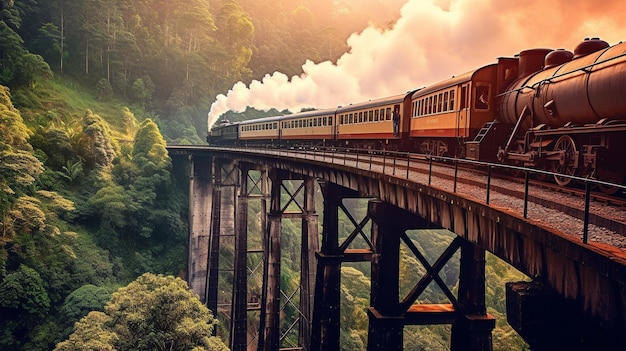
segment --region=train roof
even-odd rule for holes
[[[288,115],[283,115],[283,120],[288,120],[300,118],[313,117],[321,116],[334,115],[336,110],[338,110],[336,108],[332,108],[330,109],[314,110],[296,113]]]
[[[491,67],[497,65],[494,63],[479,68],[450,78],[442,81],[437,82],[418,90],[413,93],[413,98],[429,94],[430,93],[444,89],[458,85],[464,82],[470,81],[477,72],[486,68]]]
[[[245,125],[259,123],[265,123],[274,122],[280,120],[283,116],[284,115],[279,115],[277,116],[272,116],[254,119],[244,121],[240,122],[241,125]]]
[[[240,122],[238,122],[222,121],[224,122],[216,123],[211,127],[211,130],[228,127],[231,126],[240,124]]]
[[[376,107],[377,106],[390,104],[398,102],[402,102],[407,95],[408,94],[413,94],[414,91],[410,91],[407,93],[405,93],[377,99],[352,104],[345,106],[341,106],[337,109],[337,113],[347,112],[360,109]]]

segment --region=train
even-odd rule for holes
[[[300,112],[237,122],[220,121],[208,131],[207,141],[213,145],[238,145],[269,144],[275,147],[293,147],[299,145],[312,145],[400,151],[499,163],[554,172],[553,180],[562,186],[571,185],[573,176],[595,179],[623,186],[626,176],[626,44],[621,42],[612,46],[598,38],[587,38],[572,50],[535,48],[523,51],[513,57],[499,57],[497,61],[442,81],[397,95],[329,109]],[[619,189],[606,184],[600,187],[605,193],[613,193]]]

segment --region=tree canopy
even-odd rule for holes
[[[76,330],[67,340],[57,344],[56,351],[89,350],[193,350],[224,351],[228,348],[217,338],[212,336],[214,317],[182,279],[146,273],[133,282],[114,293],[102,312],[91,312],[76,324]]]

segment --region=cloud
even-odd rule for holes
[[[385,30],[372,26],[350,36],[347,42],[350,50],[339,58],[335,64],[328,61],[317,63],[307,61],[302,66],[303,74],[290,78],[279,72],[268,74],[260,81],[253,81],[247,86],[240,81],[225,94],[219,95],[211,107],[208,117],[209,128],[226,111],[242,112],[248,106],[263,110],[274,108],[280,110],[287,109],[296,112],[305,107],[328,108],[397,94],[495,62],[498,57],[514,55],[525,49],[540,47],[572,49],[586,37],[599,37],[614,45],[623,38],[619,33],[626,33],[626,7],[621,0],[561,0],[557,1],[533,0],[410,0],[402,7],[400,17],[391,29]]]

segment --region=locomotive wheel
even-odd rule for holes
[[[577,170],[575,157],[577,156],[577,151],[575,143],[573,139],[566,135],[562,135],[557,141],[554,147],[554,151],[563,152],[564,156],[562,160],[558,162],[554,162],[552,172],[570,176],[575,175]],[[573,182],[572,178],[556,175],[554,177],[558,185],[567,186]]]
[[[604,171],[598,174],[598,179],[611,183],[620,184],[624,183],[624,175],[619,172]],[[619,192],[621,188],[613,186],[598,184],[598,187],[602,193],[609,195],[614,195]]]

